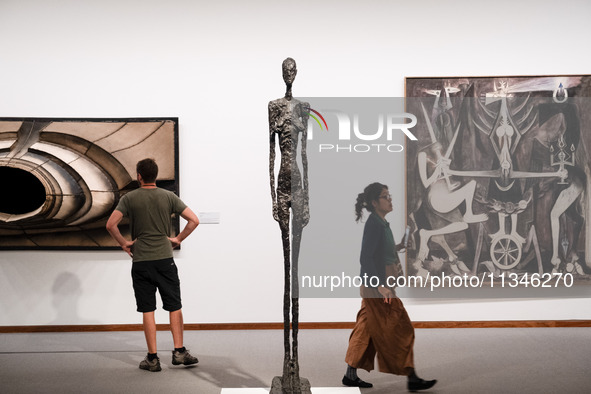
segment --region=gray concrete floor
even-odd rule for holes
[[[159,353],[164,370],[155,374],[138,369],[138,365],[146,353],[143,332],[5,334],[0,334],[0,393],[180,393],[219,394],[222,388],[251,387],[269,387],[273,377],[281,373],[283,350],[283,332],[276,330],[253,330],[249,331],[185,331],[185,344],[201,361],[196,367],[177,367],[170,364],[172,341],[168,332],[158,332]],[[500,328],[496,329],[416,329],[415,360],[418,374],[426,379],[438,378],[439,382],[430,392],[435,393],[591,393],[591,328]],[[344,357],[350,330],[301,330],[300,335],[300,355],[301,375],[309,379],[314,387],[339,387],[345,368]],[[381,394],[406,391],[406,378],[379,373],[360,371],[361,378],[374,383],[374,388],[361,390],[363,394]]]

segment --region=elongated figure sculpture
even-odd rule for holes
[[[308,380],[299,376],[298,349],[299,298],[298,261],[302,231],[309,221],[309,208],[306,145],[309,104],[297,100],[292,97],[292,85],[297,73],[295,59],[288,58],[283,61],[283,78],[286,84],[286,92],[285,97],[269,102],[268,109],[269,118],[270,146],[269,166],[271,193],[273,204],[273,217],[279,224],[281,230],[284,258],[284,353],[283,376],[273,378],[271,394],[311,394]],[[278,139],[281,157],[279,172],[275,183],[275,153],[276,139]],[[297,166],[298,141],[301,137],[301,153],[302,173]],[[290,240],[290,218],[292,222]],[[292,333],[290,345],[290,325]]]

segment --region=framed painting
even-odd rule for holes
[[[445,274],[454,276],[489,275],[499,277],[508,273],[519,275],[566,273],[585,281],[591,272],[591,233],[589,212],[591,207],[591,75],[566,75],[559,76],[460,77],[405,78],[406,111],[416,115],[418,122],[413,131],[418,140],[406,144],[406,167],[407,181],[406,200],[407,220],[413,241],[407,255],[407,274],[424,276]]]
[[[179,193],[178,162],[178,118],[92,119],[50,118],[0,118],[0,178],[3,184],[0,196],[0,249],[115,249],[119,247],[111,238],[105,228],[106,221],[122,196],[139,186],[136,180],[136,163],[146,157],[155,159],[159,167],[157,186]],[[120,226],[123,236],[129,236],[129,224],[124,220]],[[179,218],[172,218],[174,232],[178,234]]]

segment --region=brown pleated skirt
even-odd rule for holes
[[[413,351],[415,336],[412,324],[400,298],[393,298],[391,304],[386,304],[376,289],[361,287],[362,303],[357,316],[356,323],[350,337],[345,362],[353,368],[361,368],[368,371],[374,370],[374,360],[377,353],[379,372],[408,376],[409,368],[414,368],[414,356]]]

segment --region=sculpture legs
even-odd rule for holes
[[[270,394],[311,394],[309,380],[299,377],[298,346],[299,312],[299,292],[298,269],[298,261],[302,229],[298,222],[294,220],[292,244],[290,249],[289,227],[281,226],[284,255],[284,272],[285,276],[284,289],[284,354],[283,377],[274,377]],[[292,329],[292,342],[290,347],[290,324]],[[291,310],[291,325],[290,322],[290,308]]]
[[[282,237],[284,256],[284,301],[283,305],[284,325],[284,357],[282,381],[282,386],[286,383],[285,380],[290,374],[290,363],[291,357],[289,336],[290,338],[290,312],[289,308],[290,304],[290,292],[291,288],[290,267],[290,250],[289,227],[289,222],[287,222],[287,226],[282,226],[281,230],[282,232]]]

